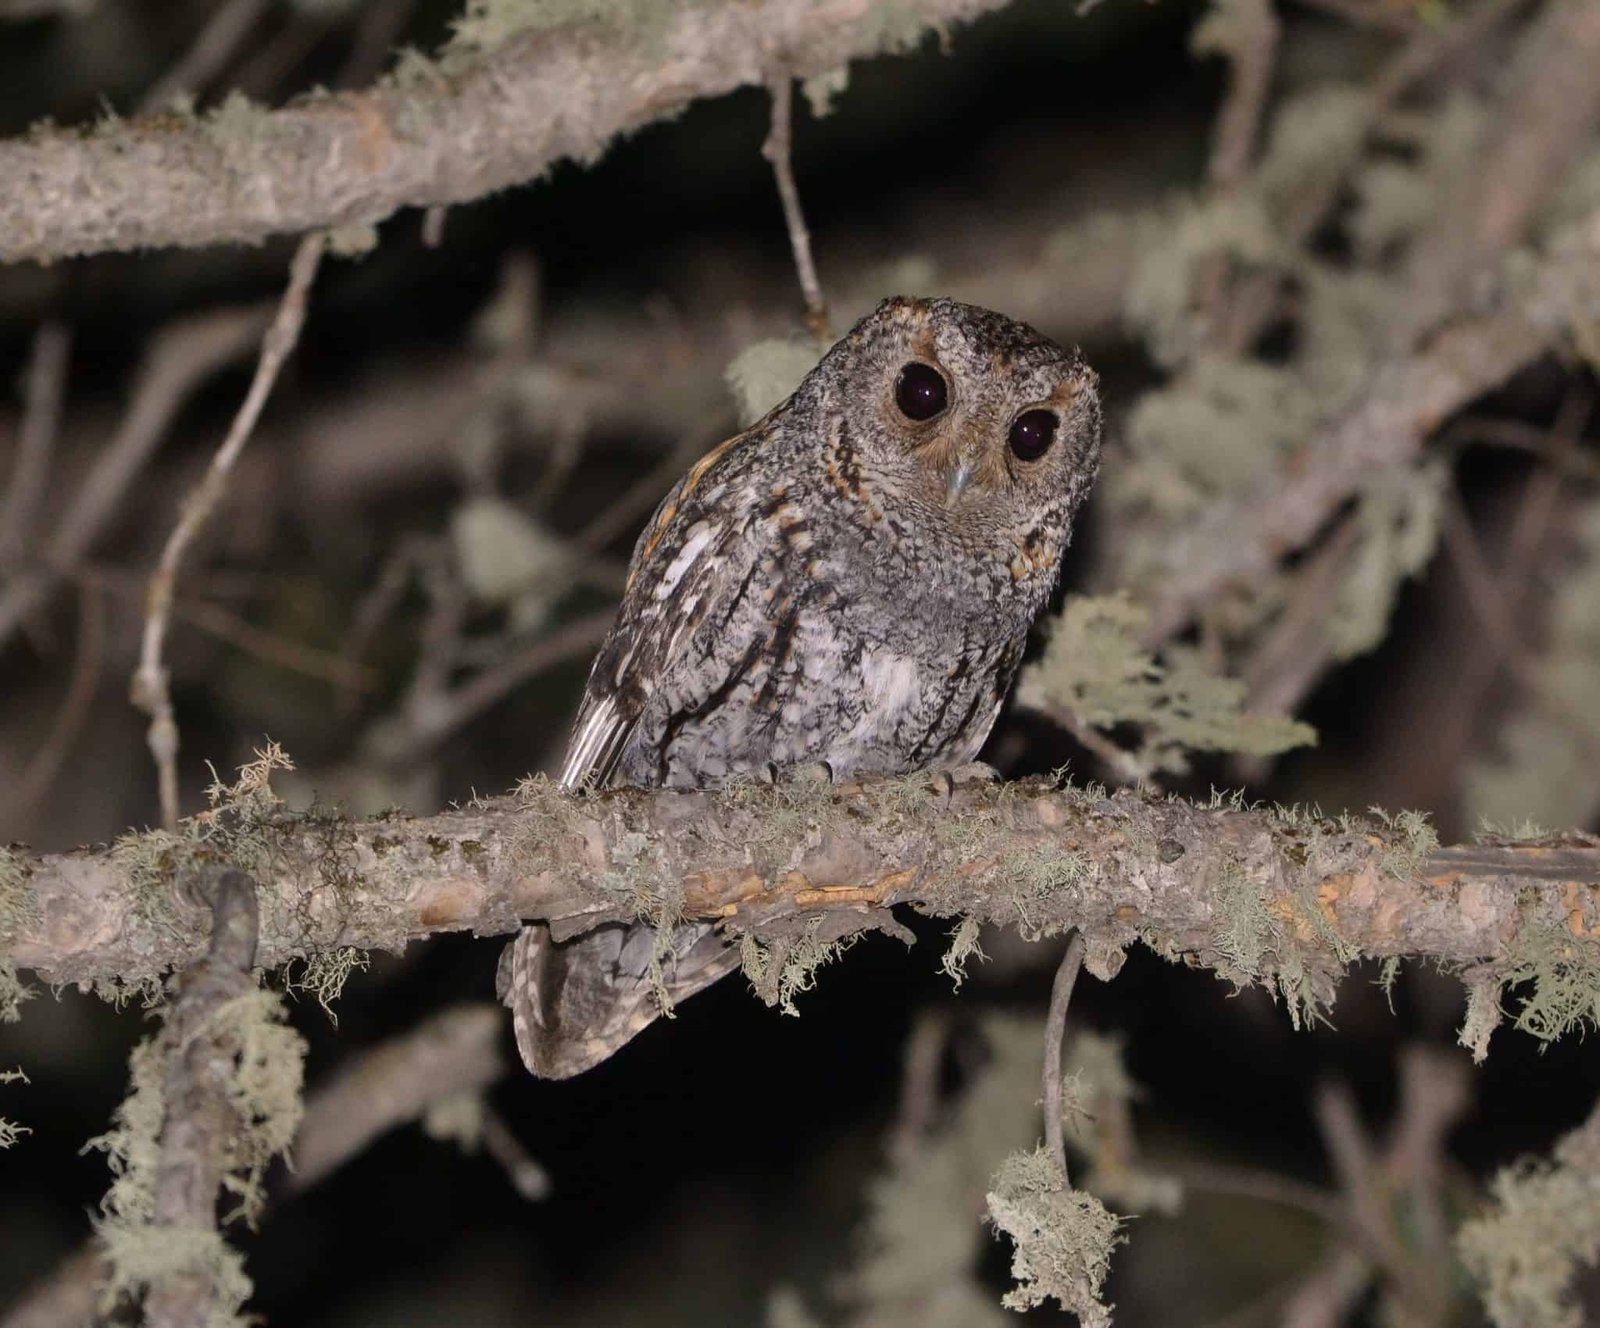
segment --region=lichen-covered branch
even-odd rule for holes
[[[1434,430],[1473,401],[1500,386],[1562,338],[1558,320],[1510,309],[1452,326],[1423,351],[1378,369],[1362,398],[1336,420],[1319,431],[1289,465],[1269,475],[1236,502],[1218,507],[1172,537],[1162,562],[1173,571],[1162,579],[1154,597],[1145,640],[1156,643],[1178,632],[1210,597],[1229,587],[1261,580],[1286,553],[1307,545],[1376,472],[1417,456]]]
[[[377,223],[401,208],[457,204],[535,179],[560,160],[593,161],[615,137],[677,113],[694,100],[768,82],[781,73],[802,78],[831,73],[853,59],[911,47],[929,30],[943,30],[1002,6],[1006,0],[896,0],[891,4],[825,0],[708,0],[662,7],[658,19],[579,22],[502,32],[480,22],[470,43],[459,40],[439,62],[403,61],[396,77],[368,91],[308,97],[272,112],[233,99],[209,117],[174,114],[105,123],[90,130],[42,128],[0,145],[0,261],[43,260],[107,251],[259,241],[272,235]]]
[[[1420,816],[1384,822],[1064,789],[1044,780],[1006,784],[925,776],[842,787],[740,785],[716,792],[615,792],[575,800],[532,780],[514,797],[431,817],[351,821],[336,813],[223,807],[187,823],[185,835],[135,834],[108,848],[0,860],[14,904],[0,924],[0,958],[55,982],[142,982],[198,956],[208,929],[179,886],[191,867],[231,858],[249,863],[261,882],[260,963],[270,966],[339,947],[396,949],[438,932],[512,933],[526,919],[548,920],[559,939],[615,919],[719,919],[735,931],[778,937],[824,913],[869,929],[895,905],[1019,927],[1030,935],[1081,927],[1092,973],[1114,973],[1125,945],[1138,938],[1169,957],[1187,957],[1237,980],[1271,980],[1300,1012],[1326,1002],[1343,963],[1356,956],[1413,956],[1551,983],[1538,1032],[1570,1026],[1593,1002],[1588,977],[1600,973],[1600,842],[1583,838],[1438,849]]]
[[[183,990],[169,1012],[159,1045],[165,1061],[164,1110],[150,1222],[175,1243],[215,1235],[218,1199],[238,1124],[228,1086],[238,1049],[219,1015],[226,1006],[251,990],[257,927],[255,883],[241,871],[228,870],[215,882],[213,924],[207,958],[184,975]],[[217,1273],[204,1258],[191,1263],[177,1262],[151,1277],[144,1307],[146,1321],[157,1328],[202,1328],[212,1320],[218,1298]]]
[[[351,1057],[306,1096],[303,1118],[290,1150],[293,1166],[284,1179],[283,1195],[301,1195],[389,1130],[420,1119],[446,1099],[483,1094],[509,1067],[498,1046],[503,1012],[490,1003],[450,1006],[406,1032]],[[94,1328],[101,1291],[111,1275],[102,1244],[92,1239],[33,1287],[0,1318],[0,1328]]]
[[[287,1146],[300,1120],[304,1041],[285,1025],[280,997],[255,986],[254,967],[259,914],[256,884],[248,873],[230,867],[218,872],[191,874],[187,884],[192,900],[210,916],[208,950],[176,981],[160,1035],[137,1046],[130,1058],[131,1092],[115,1113],[113,1128],[88,1144],[106,1153],[113,1177],[95,1232],[105,1258],[101,1311],[108,1312],[124,1298],[143,1297],[143,1321],[152,1328],[209,1328],[230,1323],[252,1289],[241,1259],[222,1237],[217,1204],[225,1192],[238,1200],[233,1217],[255,1218],[263,1201],[262,1178],[271,1160]],[[95,1275],[91,1263],[73,1268],[78,1276]]]

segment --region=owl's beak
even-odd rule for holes
[[[957,459],[947,470],[947,483],[946,504],[947,508],[953,508],[971,481],[974,473],[973,465],[963,459]]]

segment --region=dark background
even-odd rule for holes
[[[970,1024],[979,1008],[1042,1009],[1057,949],[1003,944],[957,998],[937,969],[944,929],[918,921],[915,949],[874,937],[825,974],[793,1020],[761,1007],[737,977],[693,1001],[590,1075],[558,1085],[509,1076],[492,1101],[553,1179],[549,1200],[524,1202],[493,1163],[404,1128],[306,1195],[272,1207],[259,1234],[237,1234],[258,1290],[251,1306],[273,1324],[758,1324],[772,1288],[792,1283],[819,1309],[851,1258],[864,1190],[896,1111],[904,1036],[918,1008],[953,1007],[952,1088],[982,1059]],[[333,506],[283,494],[295,475],[271,450],[314,449],[318,403],[385,389],[386,375],[459,354],[510,253],[533,254],[546,326],[627,308],[709,325],[748,305],[797,324],[786,237],[765,161],[766,99],[746,90],[616,144],[602,161],[449,213],[441,248],[424,248],[415,213],[385,223],[376,253],[323,269],[302,346],[275,396],[242,499],[256,528],[254,548],[215,550],[209,566],[257,578],[235,606],[246,621],[332,650],[397,539],[442,528],[463,487],[447,470],[425,468]],[[1006,244],[1008,222],[1033,229],[1191,185],[1202,174],[1223,68],[1188,53],[1196,4],[1108,2],[1082,17],[1055,0],[1024,0],[934,48],[859,65],[829,118],[799,117],[795,164],[824,279],[940,246]],[[1128,1067],[1146,1091],[1136,1116],[1155,1153],[1237,1160],[1316,1180],[1328,1174],[1308,1103],[1319,1078],[1346,1077],[1374,1122],[1393,1108],[1395,1054],[1408,1040],[1452,1044],[1461,1004],[1455,979],[1408,966],[1388,1006],[1366,969],[1346,981],[1328,1027],[1297,1034],[1270,1000],[1136,950],[1114,984],[1083,983],[1073,1021],[1126,1036]],[[125,1053],[150,1022],[71,991],[40,995],[0,1037],[0,1066],[23,1065],[33,1082],[4,1090],[4,1110],[34,1132],[0,1158],[0,1304],[80,1243],[108,1177],[101,1155],[78,1153],[125,1092]],[[116,256],[0,272],[0,375],[20,374],[37,321],[53,314],[73,329],[68,432],[113,422],[148,336],[180,312],[275,294],[288,250],[279,242],[256,250]],[[1450,779],[1394,697],[1437,679],[1455,590],[1438,564],[1403,596],[1394,631],[1381,650],[1332,674],[1301,712],[1322,732],[1320,747],[1282,763],[1250,795],[1360,809],[1370,802],[1429,809],[1456,835]],[[346,776],[364,724],[398,704],[425,606],[413,591],[373,646],[380,683],[353,712],[338,712],[332,689],[180,628],[175,639],[186,808],[198,805],[207,759],[228,768],[270,732],[301,766],[297,787],[359,805]],[[1140,1218],[1112,1276],[1119,1324],[1200,1323],[1239,1304],[1316,1256],[1316,1229],[1256,1203],[1197,1202],[1181,1219]],[[83,16],[0,26],[0,131],[126,109],[192,37],[202,6],[112,2]],[[119,667],[138,622],[134,589],[112,611],[112,662],[47,804],[24,817],[0,804],[0,834],[54,850],[155,821],[154,781]],[[1547,1145],[1586,1113],[1600,1078],[1595,1048],[1574,1037],[1547,1049],[1502,1029],[1452,1148],[1465,1177]],[[376,959],[345,988],[337,1031],[311,1002],[294,1019],[311,1041],[310,1077],[451,1002],[490,996],[499,942],[455,937]],[[426,758],[437,801],[506,787],[557,750],[586,665],[581,658],[532,680]],[[137,571],[168,528],[181,476],[214,446],[247,380],[247,365],[217,376],[183,413],[159,472],[95,557]],[[0,747],[13,774],[37,740],[68,670],[71,610],[58,604],[41,639],[0,655]],[[548,519],[573,531],[678,439],[666,427],[589,435],[581,466]],[[1301,68],[1363,70],[1384,39],[1291,6],[1287,44]],[[1007,715],[990,749],[1009,775],[1094,763],[1038,716]],[[1106,380],[1115,466],[1118,406],[1156,374],[1135,343],[1101,325],[1084,346]],[[341,74],[352,20],[333,17],[289,70],[255,93],[273,102]],[[1549,367],[1524,375],[1505,394],[1503,410],[1545,424],[1559,396]],[[536,441],[506,450],[498,483],[511,500],[535,502],[544,467]],[[1468,459],[1469,495],[1489,505],[1527,466],[1497,453]],[[403,38],[426,49],[443,38],[451,10],[429,3],[411,14]],[[285,6],[272,9],[240,63],[313,20]],[[708,447],[735,426],[729,399],[694,441]],[[1229,768],[1204,762],[1180,789],[1204,794]],[[575,592],[556,612],[573,615],[605,602],[596,590]],[[1006,1262],[998,1250],[983,1270],[999,1296]],[[1074,340],[1086,331],[1070,319],[1042,330]],[[1094,550],[1094,516],[1068,567]],[[603,354],[585,369],[606,383]]]

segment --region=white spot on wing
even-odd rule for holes
[[[596,703],[583,720],[581,726],[573,735],[565,762],[560,773],[558,784],[563,791],[573,791],[588,779],[615,738],[620,726],[615,698],[608,697]]]
[[[701,523],[694,527],[684,545],[665,570],[655,589],[655,597],[659,600],[670,596],[713,538],[713,530],[709,525]]]

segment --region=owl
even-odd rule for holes
[[[834,780],[960,765],[975,758],[995,720],[1018,667],[1031,625],[1052,592],[1074,519],[1098,469],[1101,418],[1096,377],[1083,360],[1016,320],[950,299],[891,298],[862,320],[828,351],[789,399],[697,462],[667,495],[636,544],[618,617],[592,666],[559,781],[564,790],[617,786],[700,788],[740,775],[770,776],[823,767]],[[499,980],[524,1060],[538,1076],[566,1078],[606,1058],[660,1013],[651,973],[657,942],[649,927],[611,924],[560,945],[538,924],[527,928],[507,947]],[[737,966],[737,951],[704,925],[679,928],[656,975],[672,1000],[691,994]]]

